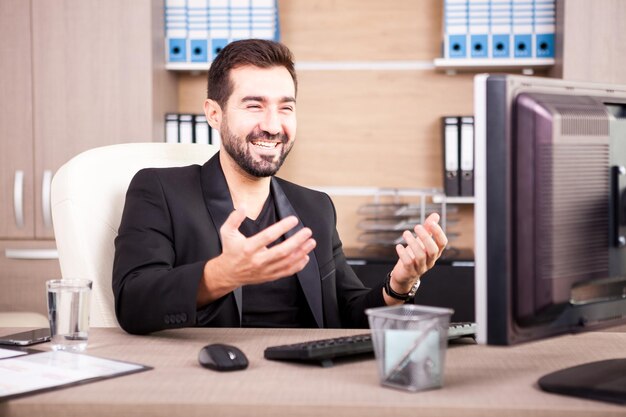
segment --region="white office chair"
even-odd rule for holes
[[[150,143],[131,143],[107,146],[88,150],[74,157],[60,168],[54,176],[51,187],[51,202],[53,223],[61,270],[63,278],[87,278],[93,280],[90,323],[93,327],[117,327],[118,323],[115,316],[112,286],[112,269],[114,254],[114,240],[117,235],[129,183],[138,170],[148,167],[164,167],[203,164],[220,148],[213,145]]]

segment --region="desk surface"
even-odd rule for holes
[[[118,329],[96,328],[91,331],[87,354],[153,366],[154,370],[20,398],[0,404],[0,416],[96,416],[125,415],[177,416],[385,416],[521,416],[626,416],[626,407],[545,393],[536,386],[537,379],[545,373],[586,362],[626,356],[626,332],[609,331],[567,336],[511,347],[455,345],[448,348],[445,369],[445,380],[443,389],[412,393],[381,387],[374,360],[340,363],[331,368],[264,360],[263,353],[265,346],[298,342],[304,340],[362,333],[362,330],[195,329],[170,330],[147,336],[131,336]],[[250,364],[247,370],[229,373],[219,373],[198,366],[197,353],[203,345],[217,342],[236,345],[247,354]],[[0,334],[7,334],[16,329],[0,329]]]

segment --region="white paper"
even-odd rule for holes
[[[51,351],[12,358],[0,361],[0,397],[13,395],[69,384],[88,379],[100,378],[142,369],[144,366],[99,358],[87,355],[58,351]]]
[[[27,354],[27,352],[15,350],[8,349],[4,349],[0,348],[0,359],[3,359],[12,357],[19,356]]]

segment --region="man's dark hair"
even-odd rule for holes
[[[231,42],[220,51],[210,67],[208,79],[207,97],[217,102],[223,110],[233,90],[233,86],[230,77],[230,70],[243,66],[250,65],[262,68],[268,68],[276,66],[283,66],[288,70],[293,80],[296,92],[297,92],[297,81],[292,52],[284,45],[274,41],[255,39],[248,39]]]

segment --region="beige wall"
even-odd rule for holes
[[[558,27],[557,42],[557,65],[551,75],[565,79],[609,83],[626,84],[626,0],[557,0],[557,23]]]

